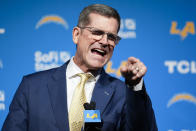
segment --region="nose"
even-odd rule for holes
[[[107,34],[104,34],[100,40],[100,44],[101,43],[104,45],[108,45],[108,41]]]

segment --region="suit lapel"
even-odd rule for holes
[[[52,107],[56,121],[57,127],[60,129],[58,130],[64,131],[68,129],[69,129],[68,117],[67,102],[67,98],[66,81],[66,69],[68,62],[62,66],[56,69],[56,70],[52,76],[50,80],[49,78],[48,87],[49,93],[52,106]]]
[[[96,109],[100,110],[101,114],[105,111],[104,110],[106,107],[113,94],[114,90],[115,89],[111,88],[111,83],[110,85],[109,77],[105,72],[103,69],[100,77],[95,86],[92,97],[91,101],[95,101],[96,103]]]
[[[67,99],[66,80],[66,72],[67,64],[70,62],[68,61],[62,66],[58,68],[57,69],[52,76],[48,83],[48,87],[51,103],[55,118],[57,123],[56,123],[59,129],[59,130],[64,131],[69,129],[68,113],[67,106]],[[96,109],[100,110],[102,114],[104,111],[104,110],[106,107],[113,94],[114,90],[111,86],[110,82],[109,77],[105,72],[103,69],[101,75],[95,86],[92,97],[91,101],[95,101],[96,103]]]

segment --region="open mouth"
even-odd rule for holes
[[[106,54],[106,51],[96,48],[92,49],[91,48],[91,52],[98,55],[103,56],[107,55]]]

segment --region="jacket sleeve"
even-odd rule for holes
[[[9,112],[5,121],[2,128],[2,131],[27,131],[28,123],[28,102],[27,104],[28,98],[28,92],[27,83],[24,77],[16,92],[9,108]]]
[[[122,130],[131,131],[158,131],[154,114],[154,110],[153,112],[151,101],[149,97],[146,92],[144,83],[141,91],[133,91],[133,89],[128,87],[126,87],[126,97],[124,113],[124,119],[123,117],[125,123],[123,128],[125,128]]]

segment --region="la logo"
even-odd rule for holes
[[[171,26],[170,33],[171,34],[173,34],[180,35],[183,41],[187,36],[189,34],[195,35],[193,34],[195,34],[195,30],[194,23],[192,22],[186,22],[186,24],[182,30],[178,29],[177,28],[177,22],[175,21],[173,21]]]

